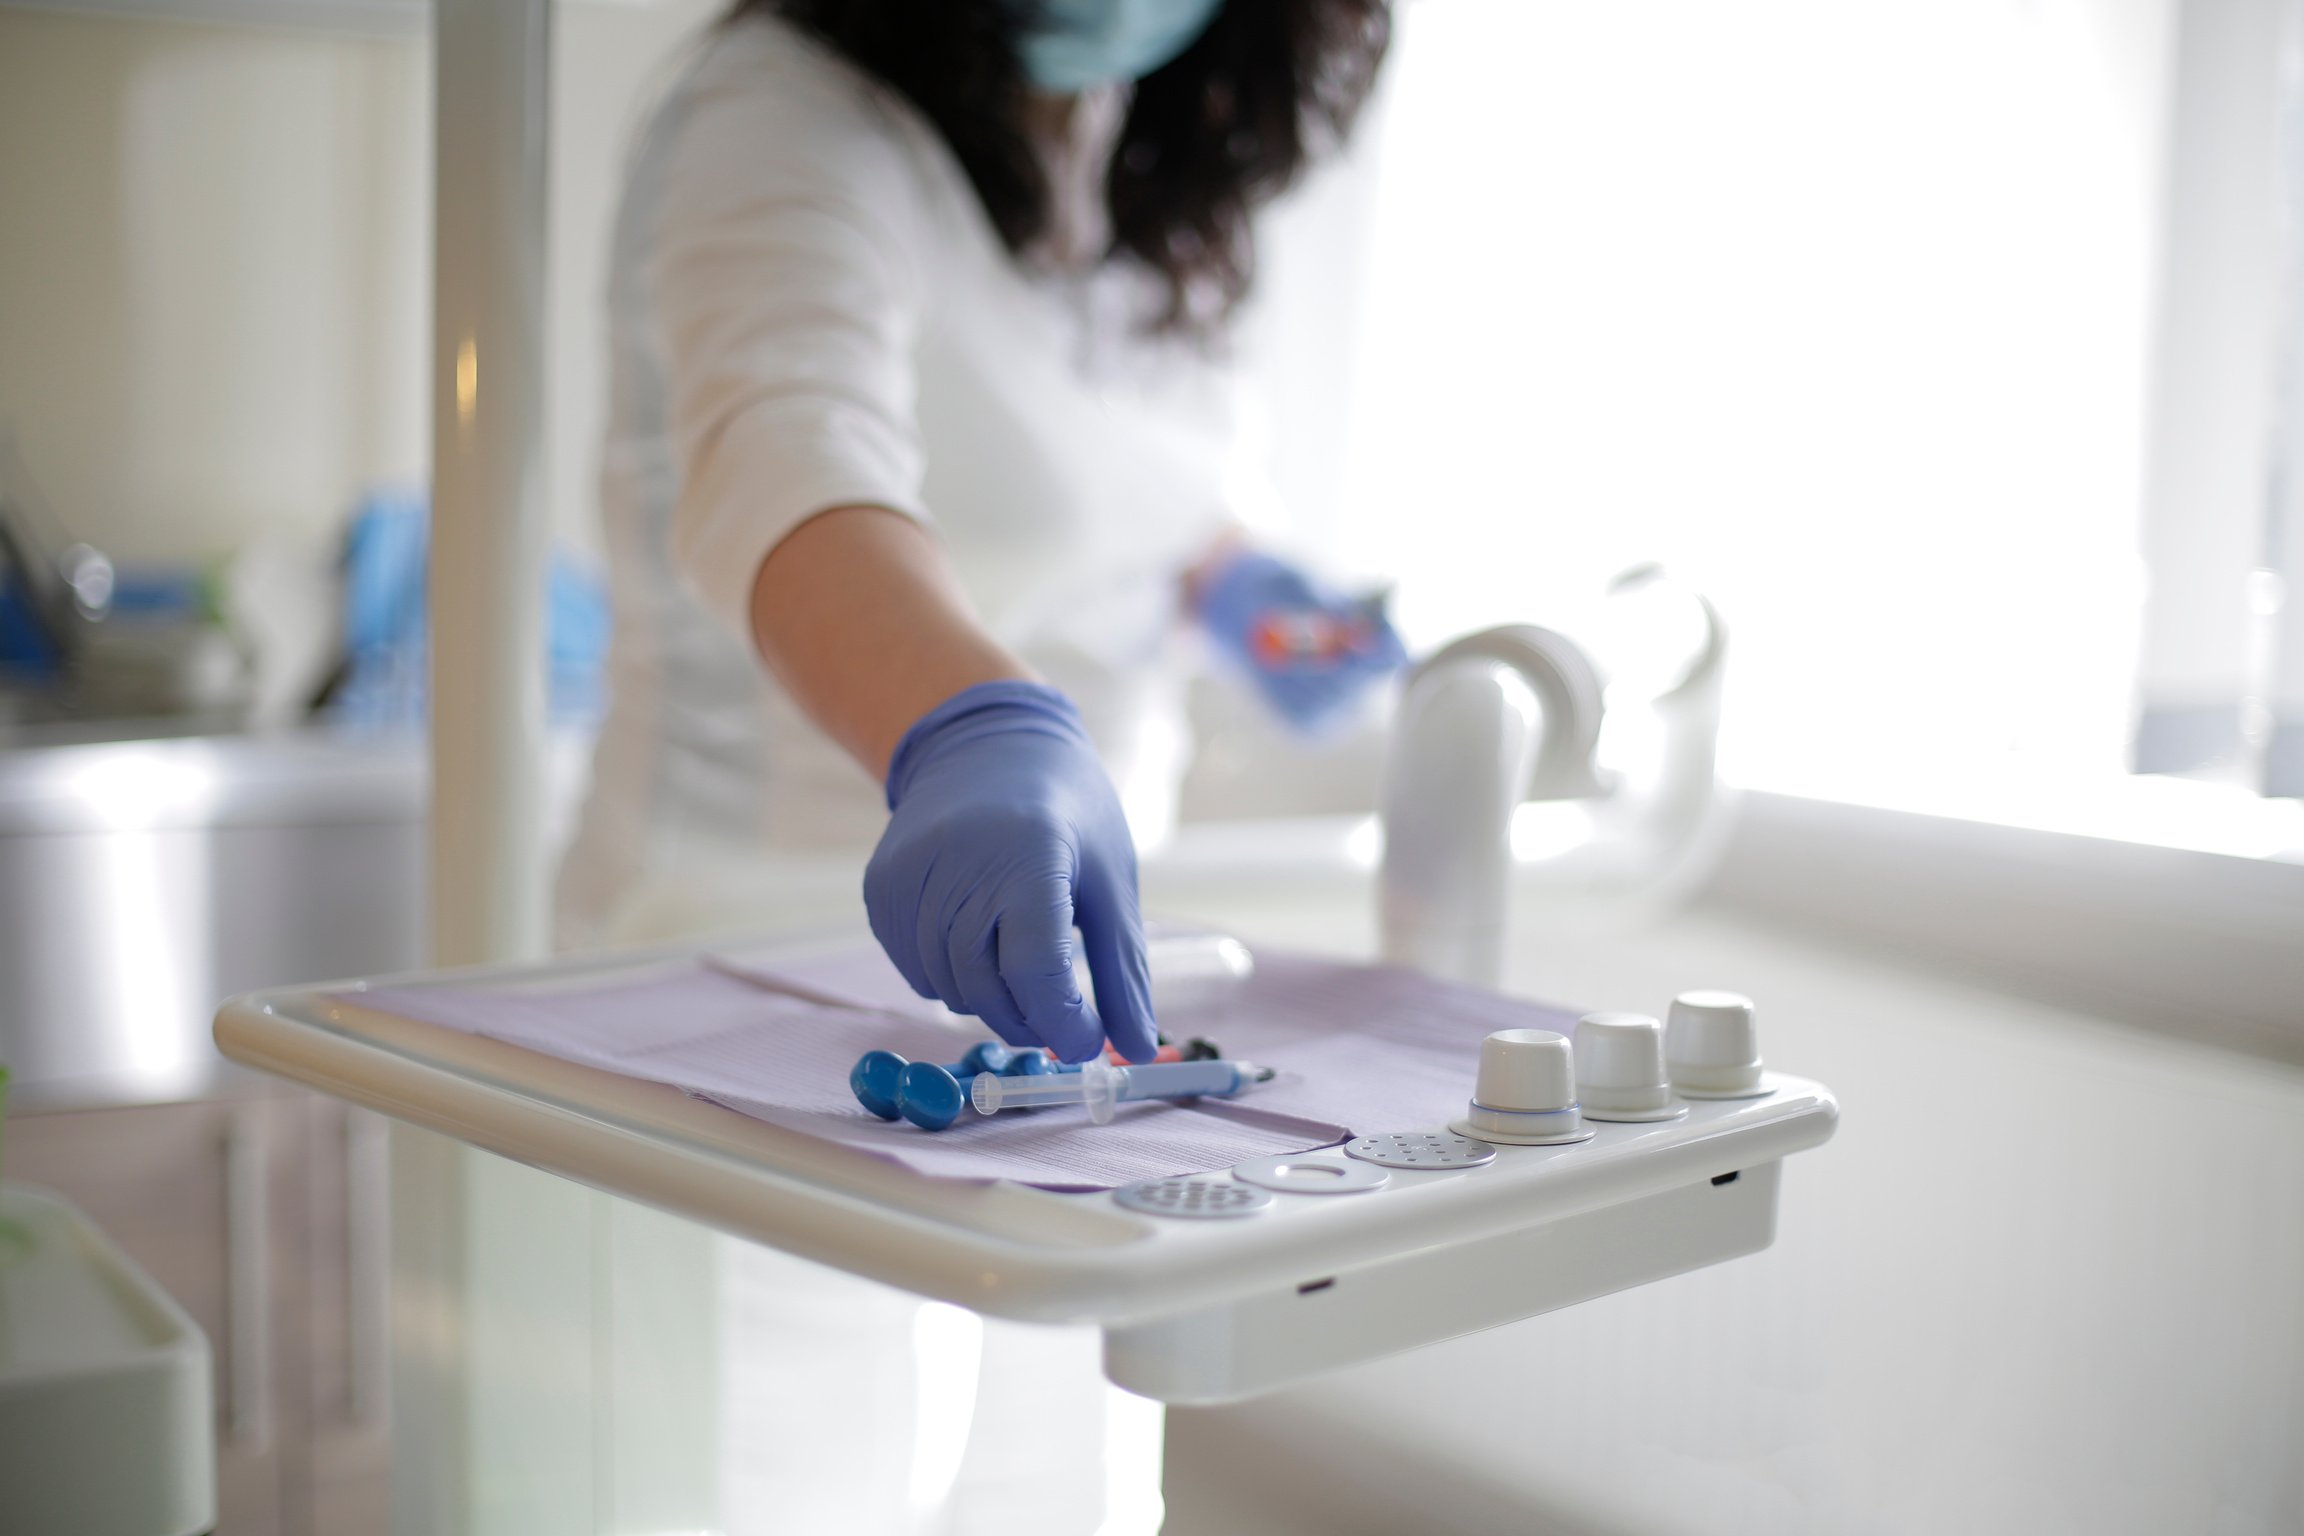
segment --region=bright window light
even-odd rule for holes
[[[2124,773],[2143,588],[2136,552],[2165,28],[2155,8],[1953,0],[1918,6],[1850,6],[1842,0],[1664,0],[1636,7],[1431,0],[1407,7],[1371,154],[1342,472],[1309,526],[1339,560],[1398,577],[1397,613],[1415,644],[1575,605],[1623,567],[1655,558],[1718,600],[1734,634],[1723,766],[1751,785],[1927,798],[1951,784],[2107,782]]]

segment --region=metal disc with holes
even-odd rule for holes
[[[1252,1215],[1273,1203],[1271,1194],[1250,1185],[1208,1177],[1172,1177],[1139,1182],[1114,1190],[1114,1200],[1121,1206],[1147,1214],[1188,1219],[1230,1218]]]
[[[1343,1150],[1351,1157],[1389,1168],[1439,1170],[1468,1168],[1488,1164],[1498,1155],[1495,1146],[1443,1130],[1427,1130],[1370,1135],[1348,1143]]]
[[[1231,1169],[1234,1178],[1258,1187],[1279,1192],[1321,1195],[1365,1192],[1386,1186],[1390,1176],[1378,1165],[1313,1155],[1300,1154],[1264,1157],[1244,1162]]]

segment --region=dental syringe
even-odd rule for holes
[[[1119,1103],[1132,1100],[1205,1096],[1231,1097],[1274,1076],[1273,1070],[1246,1061],[1212,1060],[1116,1066],[1100,1061],[1085,1062],[1079,1069],[1039,1076],[1005,1077],[987,1073],[972,1079],[970,1098],[977,1112],[990,1115],[1001,1110],[1083,1103],[1093,1124],[1110,1123]]]

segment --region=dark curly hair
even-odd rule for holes
[[[1114,256],[1134,256],[1164,280],[1168,299],[1156,329],[1213,334],[1247,293],[1256,271],[1251,212],[1295,181],[1314,157],[1343,142],[1369,93],[1390,36],[1390,0],[1229,0],[1202,35],[1176,59],[1138,82],[1105,180]],[[763,11],[783,16],[906,97],[944,136],[1009,250],[1021,250],[1043,234],[1049,222],[1049,187],[1022,123],[1027,90],[1016,47],[1036,0],[737,0],[730,18]]]

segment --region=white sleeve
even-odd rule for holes
[[[850,82],[786,68],[730,71],[698,82],[661,171],[655,240],[645,279],[665,366],[667,422],[682,485],[672,524],[675,564],[712,613],[748,639],[750,590],[762,561],[790,531],[817,513],[842,505],[877,505],[923,519],[911,341],[920,311],[924,206],[918,177],[892,120]]]

